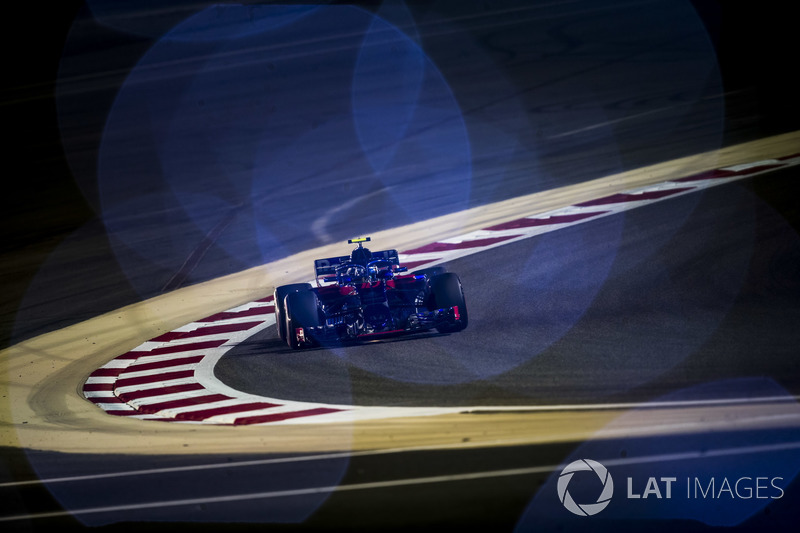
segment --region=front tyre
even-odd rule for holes
[[[309,329],[321,326],[318,298],[315,292],[309,291],[292,292],[286,295],[284,305],[286,340],[289,347],[293,349],[300,349],[314,344],[314,340],[310,335]]]
[[[431,290],[433,309],[439,309],[456,307],[459,315],[459,320],[451,322],[445,322],[436,326],[437,330],[442,333],[451,333],[460,331],[466,328],[468,324],[468,314],[462,285],[458,276],[454,273],[445,273],[433,277],[431,283]]]
[[[284,304],[286,296],[290,293],[304,291],[310,291],[312,287],[310,283],[297,283],[276,287],[274,291],[274,311],[276,323],[276,328],[279,338],[283,341],[287,340],[286,332]]]

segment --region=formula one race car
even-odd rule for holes
[[[357,244],[351,255],[315,260],[316,288],[310,283],[291,284],[277,287],[274,292],[274,309],[278,336],[294,349],[316,346],[322,343],[355,341],[390,335],[424,331],[435,329],[442,333],[458,332],[467,327],[468,317],[464,294],[459,277],[441,267],[431,267],[408,274],[406,268],[400,266],[397,250],[372,252],[363,246],[370,238],[349,239],[348,244]]]

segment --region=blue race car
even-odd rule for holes
[[[294,350],[332,342],[347,342],[435,329],[441,333],[459,332],[468,326],[468,316],[464,293],[459,277],[441,267],[431,267],[408,274],[406,268],[400,266],[397,250],[371,251],[363,246],[372,239],[366,237],[349,240],[348,244],[358,244],[350,255],[315,260],[316,288],[309,283],[292,284],[277,287],[274,292],[274,309],[278,336]]]

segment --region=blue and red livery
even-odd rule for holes
[[[459,277],[440,266],[427,268],[410,273],[400,265],[397,250],[371,251],[363,246],[371,238],[350,239],[348,243],[358,245],[350,255],[314,260],[316,287],[309,282],[276,287],[274,294],[276,326],[279,337],[295,350],[332,342],[358,341],[382,336],[411,333],[435,329],[441,333],[455,333],[467,327],[468,317],[464,293]]]

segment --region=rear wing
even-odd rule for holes
[[[329,276],[334,275],[338,266],[350,262],[350,255],[322,259],[318,259],[314,261],[316,277]],[[372,253],[372,260],[377,260],[381,259],[389,261],[393,266],[399,266],[399,256],[397,250],[385,250]]]

